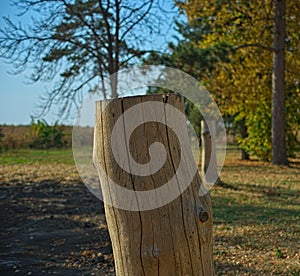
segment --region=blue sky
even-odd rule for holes
[[[35,106],[39,103],[39,98],[43,95],[46,88],[51,89],[51,85],[46,83],[42,83],[28,84],[28,80],[25,76],[29,74],[29,70],[17,75],[13,75],[9,73],[14,68],[9,64],[7,64],[0,58],[0,124],[12,124],[16,125],[23,124],[29,124],[31,120],[30,116],[33,115],[36,110]],[[0,0],[0,26],[3,26],[3,16],[9,16],[11,19],[16,18],[17,9],[11,5],[9,0]],[[54,109],[45,118],[48,123],[54,123],[58,118]],[[165,39],[162,43],[166,44]],[[70,120],[68,124],[73,123]],[[21,21],[18,17],[17,21]],[[172,37],[172,34],[168,35]]]
[[[10,64],[5,63],[1,58],[0,60],[0,124],[13,124],[17,125],[22,124],[29,124],[31,120],[30,116],[34,114],[35,106],[38,104],[39,98],[45,90],[46,84],[42,83],[28,84],[28,80],[26,77],[27,72],[17,75],[13,75],[10,73],[13,68]],[[9,0],[1,0],[0,5],[0,25],[3,26],[3,21],[2,17],[8,15],[12,18],[14,18],[17,12],[15,8],[11,6]],[[55,122],[57,118],[53,112],[46,116],[45,119],[51,123]]]

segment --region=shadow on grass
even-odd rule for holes
[[[224,224],[249,225],[257,225],[273,223],[285,221],[285,222],[290,221],[299,220],[300,216],[300,211],[287,208],[279,207],[271,207],[266,205],[244,204],[239,203],[233,199],[214,195],[213,200],[214,204],[213,205],[214,223],[219,224]],[[274,199],[279,205],[279,200],[278,196],[276,197],[271,197],[268,201],[274,203]],[[286,200],[282,200],[282,204]]]

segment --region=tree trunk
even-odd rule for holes
[[[272,85],[272,164],[280,165],[284,165],[288,164],[286,149],[285,134],[285,34],[286,30],[285,21],[285,15],[286,5],[285,0],[274,0],[274,45],[273,62]]]
[[[114,99],[106,106],[107,102],[101,101],[96,103],[96,115],[94,149],[94,162],[100,177],[102,191],[104,199],[106,217],[114,254],[117,275],[206,275],[214,275],[212,248],[212,214],[209,194],[199,197],[199,191],[201,180],[197,172],[185,189],[182,189],[182,183],[184,179],[177,175],[181,163],[180,159],[184,156],[187,144],[182,145],[169,122],[177,124],[182,133],[187,133],[185,120],[170,114],[167,110],[167,106],[174,107],[184,113],[183,97],[171,94],[169,95],[149,95]],[[155,142],[163,143],[166,152],[165,161],[160,169],[150,175],[126,172],[117,162],[112,149],[114,130],[122,115],[123,125],[123,130],[117,134],[126,139],[127,132],[135,118],[144,118],[149,115],[157,117],[157,121],[146,121],[138,127],[134,126],[134,130],[130,138],[126,156],[123,156],[123,165],[130,163],[130,172],[134,170],[132,163],[128,162],[131,157],[139,164],[147,164],[159,156],[161,152],[151,153],[151,149]],[[141,211],[144,201],[139,201],[139,192],[154,191],[166,185],[165,183],[174,178],[176,172],[176,186],[168,190],[168,194],[179,188],[180,193],[175,199],[166,204],[159,202],[165,196],[157,192],[153,198],[144,198],[150,202],[157,202],[159,207]],[[114,180],[118,186],[124,188],[130,192],[135,191],[136,198],[128,198],[116,195],[117,189],[113,188],[110,179]],[[152,102],[161,104],[161,112],[145,110],[143,104]],[[188,157],[183,159],[185,164],[189,167],[196,167],[190,150]],[[132,208],[115,208],[123,199],[125,204],[129,202]],[[136,108],[133,116],[124,116],[125,112],[129,115],[130,108]],[[100,172],[100,165],[105,169],[105,174]],[[161,124],[161,118],[165,122]],[[163,114],[163,118],[158,117]],[[136,206],[140,207],[137,211]]]
[[[246,123],[245,120],[246,122],[245,118],[243,119],[242,120],[240,126],[241,135],[242,139],[246,139],[244,138],[248,137],[248,135]],[[250,158],[250,157],[247,151],[242,148],[242,154],[241,159],[244,160],[249,160]]]

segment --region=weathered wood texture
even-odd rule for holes
[[[201,134],[202,156],[201,166],[202,172],[202,179],[208,184],[213,185],[214,183],[221,184],[222,182],[218,176],[217,161],[216,144],[215,140],[216,132],[216,121],[209,121],[201,120]]]
[[[116,268],[116,274],[120,276],[127,275],[206,275],[214,275],[212,244],[212,214],[209,194],[200,197],[198,193],[201,182],[200,176],[196,174],[188,188],[176,199],[162,207],[146,211],[131,211],[119,209],[105,203],[105,210],[109,232],[111,237]],[[133,190],[150,190],[162,186],[175,174],[181,155],[179,142],[172,130],[162,123],[149,122],[137,127],[131,136],[129,150],[133,158],[139,163],[144,164],[150,161],[149,146],[154,142],[160,142],[165,146],[167,154],[166,162],[159,171],[150,176],[140,176],[128,173],[120,168],[115,160],[110,146],[112,130],[118,118],[131,107],[141,102],[156,101],[171,105],[184,112],[183,97],[171,94],[169,95],[150,95],[113,99],[103,112],[106,102],[102,101],[96,103],[96,115],[94,149],[94,161],[97,168],[101,164],[105,169],[105,173],[122,187]],[[100,176],[101,186],[104,196],[114,196],[106,177]],[[180,127],[187,132],[184,122]],[[176,120],[176,118],[168,118],[165,112],[166,120]],[[190,159],[185,162],[195,162],[190,155]]]

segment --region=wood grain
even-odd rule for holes
[[[212,215],[210,198],[208,194],[201,197],[197,194],[202,183],[200,177],[197,173],[192,182],[185,191],[173,201],[159,208],[147,211],[132,211],[124,210],[105,204],[105,212],[112,243],[117,275],[206,275],[214,275],[212,251]],[[149,122],[137,127],[130,138],[128,153],[139,163],[144,164],[150,162],[149,147],[153,142],[159,142],[164,145],[167,153],[166,161],[160,170],[150,176],[141,176],[128,173],[121,168],[114,158],[110,145],[112,130],[117,120],[125,111],[139,103],[150,101],[156,101],[171,105],[184,112],[183,97],[173,94],[166,95],[148,95],[114,99],[108,103],[103,101],[96,102],[96,113],[94,147],[94,157],[95,167],[99,169],[99,164],[105,169],[105,175],[99,175],[105,202],[108,197],[114,198],[114,193],[109,184],[108,178],[112,179],[122,187],[135,191],[152,190],[162,186],[175,174],[182,156],[180,142],[171,128],[161,123]],[[188,165],[193,166],[194,159],[191,154],[189,160],[184,160]],[[164,112],[165,120],[176,120],[176,118],[167,118],[168,113]],[[187,131],[185,123],[181,123],[182,132]],[[136,115],[143,116],[143,110]]]

